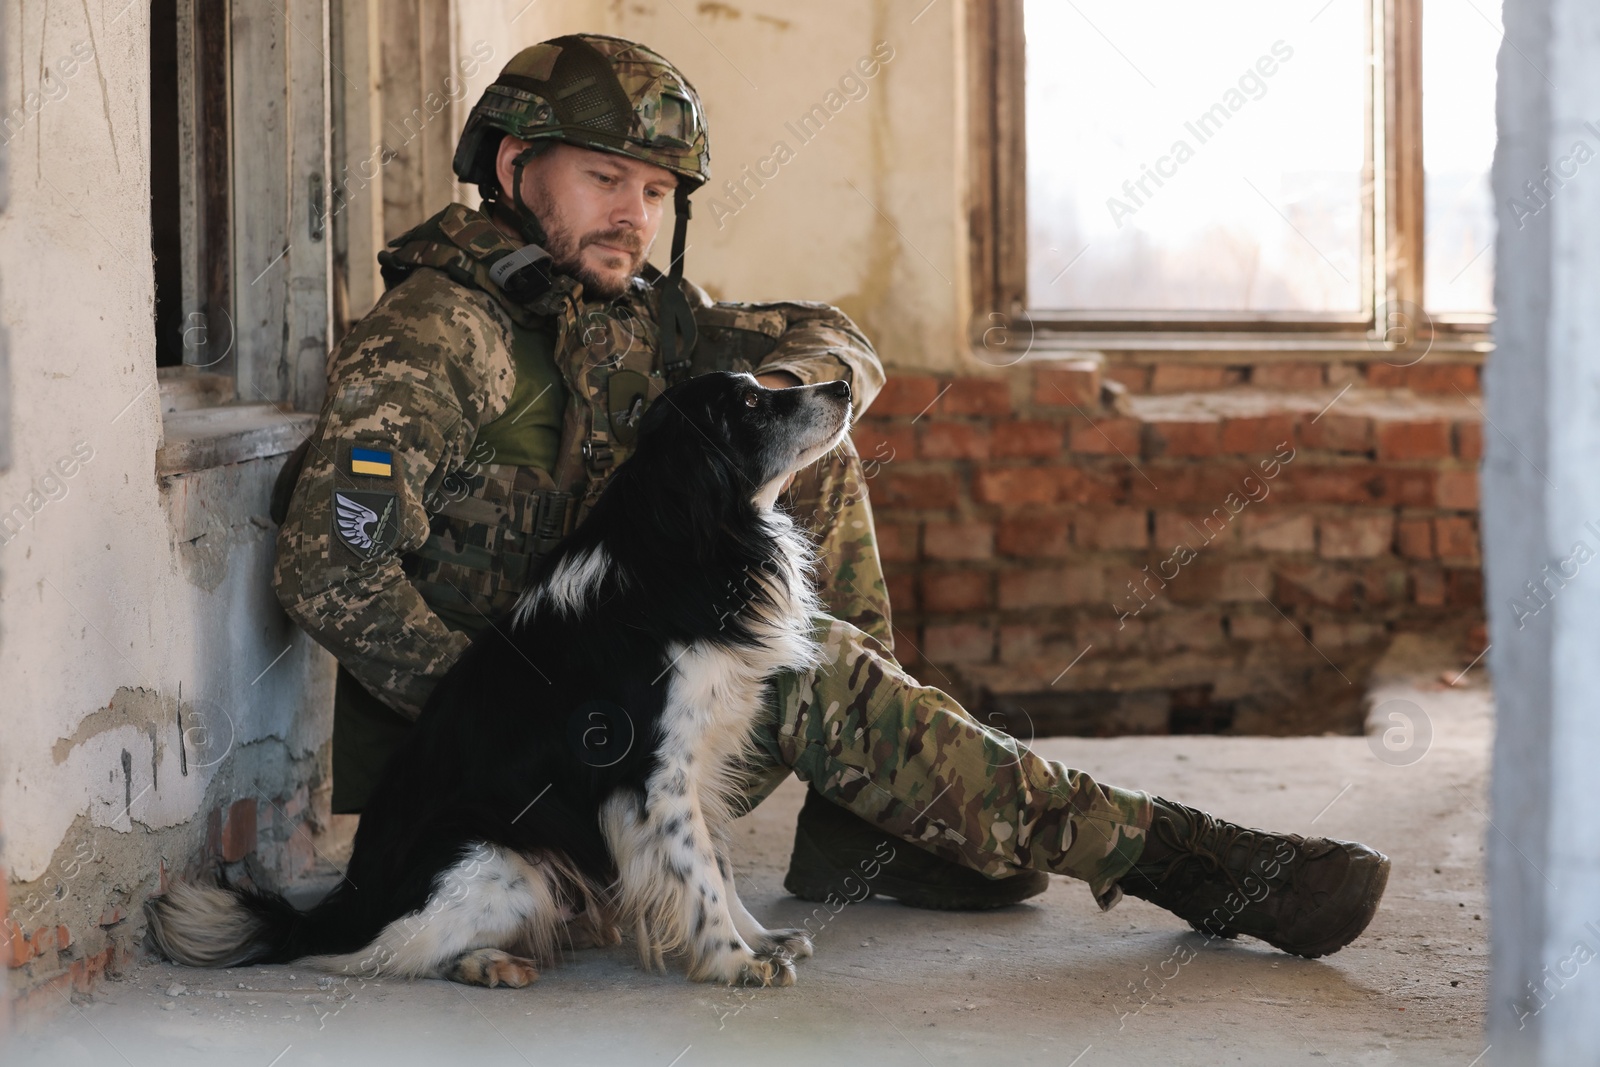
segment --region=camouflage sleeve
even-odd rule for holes
[[[480,426],[504,412],[514,380],[504,316],[487,296],[456,284],[433,270],[421,270],[386,294],[342,342],[329,368],[329,392],[277,541],[273,586],[286,612],[376,696],[409,718],[416,718],[432,688],[470,643],[466,635],[449,629],[426,604],[402,571],[400,556],[420,546],[429,536],[428,501],[446,475],[464,463]]]
[[[884,370],[870,342],[848,316],[830,305],[813,302],[780,302],[758,303],[712,302],[704,290],[685,282],[703,343],[712,348],[730,346],[746,357],[756,373],[788,372],[805,384],[842,379],[851,385],[854,413],[859,418],[884,384]]]

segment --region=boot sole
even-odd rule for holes
[[[1380,861],[1375,864],[1364,888],[1361,905],[1348,922],[1335,934],[1310,946],[1296,947],[1275,944],[1279,949],[1309,959],[1314,959],[1337,952],[1360,936],[1375,915],[1386,887],[1391,865],[1389,858],[1377,852]]]

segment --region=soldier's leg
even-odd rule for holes
[[[818,590],[831,616],[843,620],[880,643],[885,654],[892,657],[893,645],[890,610],[867,490],[871,476],[894,456],[878,454],[863,461],[847,438],[838,449],[799,475],[783,500],[784,507],[811,536],[819,559]],[[805,899],[824,899],[839,869],[852,867],[857,855],[890,846],[887,835],[813,792],[808,796],[797,823],[795,846],[785,886]],[[895,866],[895,898],[906,904],[944,909],[982,909],[1008,905],[1044,892],[1049,880],[1036,872],[991,880],[930,853],[905,854]],[[966,714],[952,704],[953,714]]]
[[[751,800],[768,792],[792,770],[826,799],[890,834],[993,879],[1032,869],[1086,880],[1104,906],[1115,901],[1114,885],[1138,858],[1153,809],[1146,794],[1099,785],[1087,775],[1042,758],[1012,738],[974,721],[951,697],[908,676],[874,640],[846,622],[819,620],[825,662],[814,671],[779,676],[772,712],[758,730],[757,744],[764,761]]]
[[[869,458],[865,465],[848,437],[837,449],[800,473],[782,499],[782,506],[810,536],[816,548],[819,566],[817,588],[830,616],[844,620],[880,641],[892,654],[893,642],[889,604],[867,490],[868,478],[884,461],[882,457]]]
[[[1112,906],[1126,892],[1166,908],[1212,938],[1248,934],[1289,952],[1312,958],[1336,951],[1360,935],[1374,915],[1386,884],[1390,861],[1362,844],[1249,829],[1163,798],[1100,784],[971,719],[944,692],[917,684],[871,638],[844,622],[823,618],[817,623],[824,661],[815,671],[780,676],[768,715],[758,723],[754,738],[763,765],[755,767],[753,801],[793,770],[824,797],[899,838],[992,876],[1032,869],[1086,880],[1102,908]],[[858,899],[892,876],[896,858],[872,854],[833,889],[842,898]]]

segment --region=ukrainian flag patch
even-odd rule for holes
[[[350,454],[350,469],[352,474],[381,477],[391,477],[393,468],[391,451],[352,447]]]

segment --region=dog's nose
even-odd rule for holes
[[[849,383],[841,379],[823,384],[822,390],[825,394],[848,400],[851,395]]]

